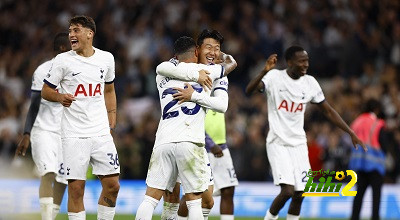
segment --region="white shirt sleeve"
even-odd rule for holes
[[[199,77],[199,73],[195,63],[184,63],[182,62],[176,65],[173,63],[169,61],[165,61],[160,64],[156,67],[156,73],[161,76],[170,77],[185,81],[190,81],[197,82],[197,81]]]
[[[322,89],[317,81],[314,77],[311,77],[311,84],[313,92],[313,96],[311,100],[312,103],[320,103],[325,100],[325,97],[323,92]]]
[[[109,61],[110,63],[108,67],[109,68],[105,76],[105,83],[112,83],[114,81],[115,77],[115,64],[114,57],[110,52],[110,56]]]
[[[263,91],[266,92],[271,86],[271,81],[274,75],[274,74],[278,74],[275,72],[279,70],[274,69],[272,70],[271,70],[265,75],[264,76],[262,79],[262,81],[264,85]]]
[[[203,92],[202,93],[194,92],[193,93],[191,99],[191,101],[195,102],[200,105],[209,109],[211,109],[218,112],[224,113],[227,111],[229,98],[227,92],[223,90],[215,90],[214,92],[214,96],[210,97],[207,93]]]
[[[43,64],[37,68],[33,74],[32,79],[32,81],[31,90],[36,91],[41,91],[43,86],[43,79],[46,75],[48,73],[49,69],[45,72],[42,71],[44,71],[42,67]]]
[[[213,81],[217,79],[223,78],[225,73],[225,69],[222,65],[218,64],[206,65],[202,64],[198,64],[199,66],[199,70],[203,69],[208,71],[210,73],[209,75],[210,77]]]
[[[54,88],[56,88],[58,84],[59,85],[61,81],[64,77],[64,73],[66,72],[64,68],[65,68],[63,60],[61,56],[59,55],[57,55],[54,59],[54,60],[50,69],[49,73],[45,75],[44,82],[46,83],[50,86]]]
[[[199,104],[204,107],[211,109],[215,111],[223,113],[227,111],[229,98],[227,93],[228,87],[228,79],[227,77],[223,77],[223,78],[215,80],[213,84],[213,90],[211,98],[208,94],[209,93],[203,93],[205,94],[195,92],[192,94],[191,101],[193,101]]]

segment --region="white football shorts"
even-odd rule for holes
[[[278,144],[273,142],[266,145],[268,158],[272,171],[274,182],[275,185],[284,184],[293,185],[296,191],[304,191],[304,189],[308,180],[307,174],[311,167],[309,162],[308,153],[308,148],[306,144],[301,145],[297,146],[293,146]]]
[[[208,176],[207,179],[209,179],[208,185],[211,186],[209,185],[214,185],[214,178],[213,173],[211,167],[210,160],[209,160],[207,151],[204,149],[206,163],[207,165]],[[180,179],[179,174],[178,175],[177,180],[176,182],[181,184],[182,183]]]
[[[120,166],[117,151],[111,133],[103,136],[82,138],[62,138],[66,179],[71,179],[86,180],[86,175],[88,168],[89,162],[93,169],[92,172],[95,175],[102,176],[116,174],[120,174]]]
[[[238,181],[233,164],[229,148],[227,148],[223,150],[223,156],[219,158],[215,157],[213,153],[208,153],[208,157],[210,161],[211,165],[211,169],[213,174],[214,180],[214,190],[213,195],[216,196],[220,195],[220,189],[238,185]]]
[[[31,145],[32,149],[32,157],[37,168],[38,173],[41,177],[48,173],[56,173],[56,182],[67,184],[64,173],[64,168],[62,151],[61,138],[60,134],[55,132],[47,131],[41,129],[33,126],[30,136]]]
[[[209,173],[207,169],[205,149],[204,146],[200,146],[190,142],[180,142],[178,143],[171,143],[159,145],[154,147],[150,161],[146,180],[146,184],[150,187],[158,189],[172,191],[177,181],[178,173],[184,192],[187,193],[203,192],[208,188],[209,178]]]

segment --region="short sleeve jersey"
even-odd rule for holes
[[[36,118],[33,126],[38,128],[42,130],[51,131],[57,133],[61,133],[61,118],[63,107],[60,103],[54,102],[50,102],[42,98],[41,99],[39,111]],[[48,73],[51,67],[53,60],[49,60],[40,65],[35,71],[32,77],[32,82],[31,91],[41,92],[43,85],[43,81]]]
[[[178,105],[178,101],[173,99],[172,95],[178,92],[173,88],[177,87],[184,88],[184,83],[186,82],[174,78],[157,75],[156,80],[157,86],[159,93],[161,109],[161,116],[156,135],[155,147],[156,146],[167,143],[181,142],[185,142],[185,141],[204,145],[205,141],[205,129],[204,125],[206,110],[207,109],[195,103],[191,102],[185,102]],[[213,65],[207,66],[202,64],[178,62],[174,62],[174,60],[170,60],[171,65],[176,65],[181,68],[188,68],[197,71],[204,69],[210,72],[210,77],[214,80],[220,78],[224,73],[224,68],[220,65]],[[195,92],[204,92],[201,86],[197,83],[189,82],[195,88]]]
[[[44,81],[50,86],[54,88],[59,84],[64,93],[68,93],[74,95],[75,99],[70,107],[64,107],[62,119],[62,137],[89,137],[106,135],[110,132],[108,119],[104,96],[104,88],[105,84],[113,83],[115,76],[115,64],[113,55],[111,53],[94,48],[95,52],[91,57],[84,57],[79,55],[73,50],[57,55],[54,61],[51,69]]]
[[[270,143],[274,141],[287,145],[296,146],[306,143],[306,137],[304,129],[304,115],[307,103],[320,103],[325,100],[323,92],[319,84],[313,76],[305,75],[296,80],[291,78],[287,73],[286,69],[284,70],[279,70],[273,69],[264,76],[262,80],[264,84],[268,107],[268,117],[270,128],[267,139],[267,143]]]
[[[211,110],[208,110],[206,115],[205,124],[205,128],[206,132],[212,139],[216,144],[225,144],[226,142],[226,135],[225,118],[225,114]],[[228,79],[227,77],[223,77],[223,78],[215,80],[213,83],[213,90],[211,95],[213,95],[213,92],[217,90],[223,90],[227,92],[228,88]]]

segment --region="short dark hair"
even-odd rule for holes
[[[96,25],[93,19],[93,18],[90,17],[85,15],[77,15],[79,16],[75,16],[69,20],[69,26],[71,26],[73,24],[78,25],[76,24],[81,24],[83,27],[91,29],[95,34],[96,32]]]
[[[364,107],[364,111],[363,112],[365,113],[378,111],[379,113],[381,110],[381,103],[377,100],[373,98],[367,100]]]
[[[184,53],[188,51],[189,49],[196,48],[196,44],[193,38],[186,36],[181,36],[183,37],[179,37],[174,43],[174,51],[175,55],[183,54]]]
[[[295,45],[293,46],[292,46],[287,49],[286,48],[285,55],[285,60],[288,61],[292,59],[295,55],[295,53],[300,51],[304,51],[304,50],[301,46]]]
[[[204,29],[199,35],[197,41],[197,45],[200,46],[201,46],[206,38],[210,38],[214,39],[220,43],[220,45],[222,45],[224,41],[224,37],[217,31],[216,30],[212,30]]]
[[[55,36],[53,44],[53,50],[58,53],[61,52],[60,47],[63,46],[67,48],[69,48],[68,47],[70,43],[68,37],[68,33],[59,33]]]

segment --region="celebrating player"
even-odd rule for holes
[[[226,106],[224,106],[216,100],[211,100],[209,95],[197,84],[191,85],[175,78],[180,78],[190,81],[197,81],[207,70],[210,74],[211,79],[215,79],[220,78],[227,74],[236,67],[236,63],[228,65],[224,67],[220,65],[209,66],[198,64],[196,44],[192,38],[188,37],[181,37],[174,43],[174,48],[177,59],[172,59],[168,62],[161,63],[157,68],[157,75],[156,79],[159,92],[162,114],[156,135],[156,139],[150,163],[146,180],[147,188],[144,200],[139,207],[136,215],[136,219],[151,219],[154,209],[163,195],[165,190],[172,192],[179,174],[187,199],[186,203],[188,207],[189,213],[192,219],[203,219],[201,207],[201,195],[207,189],[210,176],[207,171],[206,156],[204,146],[205,137],[204,128],[205,108],[195,103],[179,103],[173,98],[173,94],[183,90],[184,85],[193,88],[197,91],[193,97],[195,101],[201,102],[208,107],[218,110],[226,110]],[[173,78],[178,75],[181,77]]]
[[[214,203],[212,195],[221,195],[221,202],[220,207],[221,219],[233,219],[234,204],[233,203],[234,188],[238,183],[229,150],[227,147],[225,136],[226,134],[224,112],[218,112],[211,109],[207,113],[205,123],[206,133],[206,147],[213,175],[213,181],[209,182],[216,185],[211,185],[208,190],[202,195],[202,202],[203,216],[206,220]],[[215,63],[219,63],[221,58],[224,59],[225,55],[220,49],[224,39],[218,31],[204,29],[199,36],[197,42],[199,49],[199,62],[205,64],[213,65]],[[228,79],[226,77],[214,81],[211,96],[220,101],[228,101],[228,96],[227,92],[228,86]],[[189,88],[181,92],[180,101],[190,101],[194,90]],[[184,197],[181,201],[178,213],[179,219],[185,219],[187,215]],[[174,204],[167,204],[171,207]],[[175,95],[179,97],[179,93]]]
[[[102,191],[98,203],[98,219],[114,219],[116,201],[119,190],[119,174],[120,170],[118,156],[110,130],[114,130],[116,123],[116,97],[114,88],[115,68],[114,58],[112,54],[93,47],[93,38],[96,32],[95,22],[89,16],[77,16],[70,19],[69,24],[69,39],[73,50],[59,55],[54,60],[51,70],[45,78],[41,96],[49,101],[60,102],[64,107],[62,118],[62,144],[66,176],[68,180],[68,213],[69,219],[79,220],[85,218],[85,211],[83,201],[87,168],[90,162],[93,168],[93,173],[99,177],[102,185]],[[64,93],[60,94],[55,91],[56,85],[60,85]]]
[[[302,195],[304,190],[307,179],[303,178],[310,168],[305,132],[303,127],[304,121],[304,113],[308,102],[315,103],[329,120],[350,135],[354,146],[360,145],[366,150],[365,146],[334,109],[329,104],[325,99],[323,92],[315,78],[306,74],[309,64],[309,58],[307,53],[301,46],[291,46],[285,52],[285,57],[288,67],[286,70],[270,70],[275,64],[277,60],[276,55],[271,55],[268,59],[263,70],[249,83],[246,89],[246,93],[250,94],[257,89],[261,92],[265,92],[267,96],[268,108],[268,119],[270,127],[267,139],[267,149],[268,159],[271,166],[275,185],[281,186],[281,191],[272,203],[264,219],[277,219],[279,212],[288,199],[292,198],[288,212],[287,219],[299,219],[300,212],[303,199]]]

